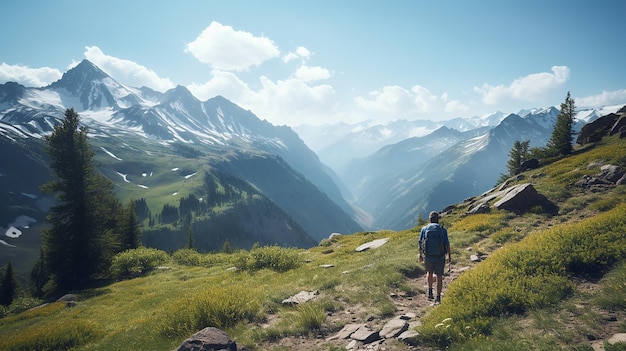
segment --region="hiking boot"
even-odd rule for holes
[[[440,304],[441,302],[441,297],[442,296],[438,295],[435,300],[435,304]]]
[[[433,300],[434,299],[433,292],[432,288],[429,288],[428,293],[428,298],[429,300]]]

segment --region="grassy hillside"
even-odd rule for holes
[[[62,303],[54,303],[17,313],[28,301],[19,301],[3,312],[7,315],[0,319],[0,350],[74,349],[80,350],[172,350],[192,333],[206,326],[221,327],[239,344],[253,350],[342,350],[347,341],[323,341],[349,323],[386,320],[398,313],[398,302],[391,296],[403,296],[414,301],[424,293],[423,267],[417,260],[417,227],[406,231],[361,232],[328,240],[309,250],[265,247],[231,253],[201,254],[187,250],[177,252],[170,256],[159,250],[144,249],[119,255],[112,268],[119,277],[131,278],[76,292],[78,299],[75,307],[69,308]],[[626,140],[608,138],[597,144],[577,151],[575,155],[524,174],[538,190],[560,206],[559,215],[552,216],[534,210],[521,216],[494,210],[488,214],[465,216],[466,207],[459,205],[441,221],[448,228],[453,252],[453,270],[459,276],[446,286],[441,306],[422,305],[415,307],[422,323],[419,328],[421,349],[484,350],[591,350],[590,339],[607,337],[616,332],[626,332],[626,191],[625,186],[587,191],[572,185],[583,176],[598,173],[601,164],[614,164],[626,169]],[[280,301],[301,291],[319,290],[316,300],[298,307],[283,306]],[[381,237],[390,239],[383,247],[356,253],[355,247]],[[385,343],[386,350],[405,350],[407,346],[397,342]],[[469,262],[472,254],[489,256],[480,263]]]

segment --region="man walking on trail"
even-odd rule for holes
[[[425,268],[427,272],[428,290],[428,298],[432,300],[434,298],[433,293],[433,285],[434,281],[433,272],[437,277],[436,296],[435,303],[440,303],[441,299],[441,294],[443,283],[443,277],[446,260],[446,253],[448,263],[451,263],[451,253],[447,230],[439,224],[439,213],[434,211],[429,213],[429,219],[430,223],[426,225],[421,229],[419,241],[420,246],[419,255],[419,261],[424,263]]]

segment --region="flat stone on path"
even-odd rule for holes
[[[408,329],[408,322],[402,319],[397,318],[391,320],[385,324],[379,334],[383,338],[392,338],[396,337]]]
[[[612,345],[618,343],[626,343],[626,333],[617,333],[619,334],[614,334],[610,339],[609,337],[608,343]]]
[[[330,340],[347,339],[355,332],[361,327],[365,325],[363,324],[346,324],[338,333],[331,337],[326,340]]]
[[[353,333],[350,337],[355,340],[360,341],[366,344],[370,343],[378,339],[379,337],[379,333],[378,331],[374,331],[370,329],[366,326],[361,326],[358,330]]]

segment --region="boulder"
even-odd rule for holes
[[[611,187],[617,185],[623,184],[624,180],[623,179],[626,172],[619,167],[614,165],[602,165],[599,173],[594,175],[587,175],[575,183],[575,185],[584,188],[602,188]]]
[[[516,175],[527,170],[535,169],[539,167],[539,160],[535,158],[531,158],[521,163],[521,164],[515,171]]]
[[[504,191],[504,196],[494,204],[495,208],[511,211],[517,213],[521,213],[534,207],[540,206],[547,212],[553,214],[558,213],[558,207],[543,195],[538,193],[532,184],[528,183],[512,186]]]
[[[603,178],[613,183],[617,182],[626,172],[623,171],[619,166],[611,165],[605,165],[601,167],[601,172],[598,176],[598,177]]]
[[[207,327],[191,336],[182,343],[175,351],[237,351],[237,347],[235,342],[231,340],[229,336],[223,331],[217,328],[211,327]]]
[[[611,114],[603,116],[591,122],[584,125],[581,129],[578,135],[576,142],[581,145],[601,140],[603,136],[607,135],[617,121],[620,116],[616,114],[612,113]]]

